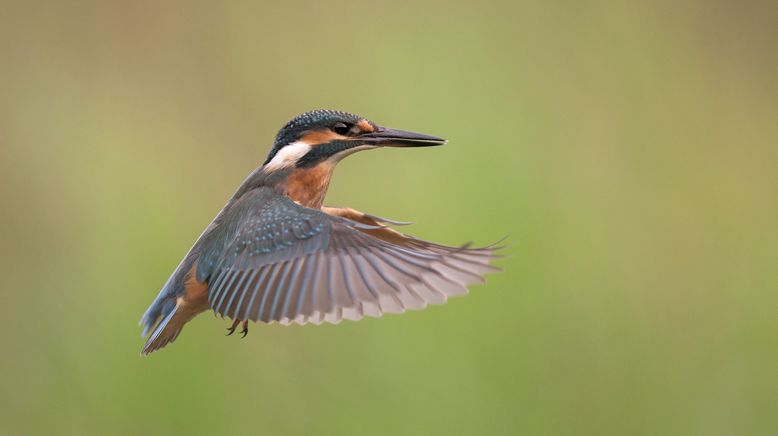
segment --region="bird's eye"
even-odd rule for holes
[[[351,126],[345,123],[339,122],[332,127],[333,131],[341,135],[345,135],[350,131],[351,127]]]

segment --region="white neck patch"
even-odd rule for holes
[[[301,141],[296,141],[281,148],[276,154],[271,161],[267,163],[264,167],[266,170],[273,171],[294,166],[299,159],[309,152],[312,148],[309,144]]]

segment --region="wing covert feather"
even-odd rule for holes
[[[227,212],[221,225],[203,244],[198,280],[209,282],[209,303],[217,315],[256,321],[305,324],[327,322],[336,323],[343,319],[359,320],[363,317],[423,308],[428,304],[442,304],[451,296],[467,294],[467,285],[484,282],[482,275],[499,270],[489,264],[495,257],[493,248],[448,247],[417,239],[388,228],[383,224],[395,222],[349,209],[326,208],[322,211],[301,207],[287,198],[262,188],[244,195],[232,210]]]

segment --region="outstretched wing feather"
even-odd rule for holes
[[[198,279],[209,282],[209,302],[215,313],[232,318],[260,321],[303,324],[340,321],[422,308],[429,304],[443,304],[448,297],[467,293],[467,285],[483,282],[483,275],[498,269],[489,264],[495,257],[492,248],[447,247],[407,236],[383,226],[388,220],[351,210],[325,209],[328,213],[303,207],[284,197],[267,190],[260,189],[246,194],[224,218],[224,231],[211,237],[203,246],[204,269],[198,272]]]

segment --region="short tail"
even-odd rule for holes
[[[159,322],[141,351],[141,355],[147,355],[166,346],[177,338],[181,331],[185,322],[180,316],[176,317],[177,310],[178,306],[173,306],[164,318]]]

